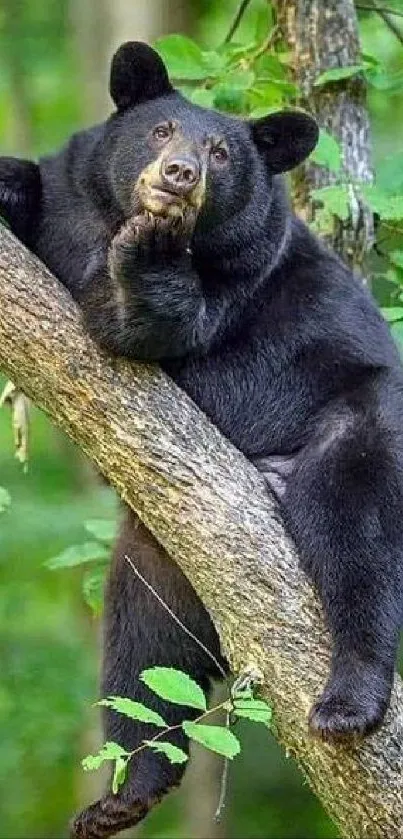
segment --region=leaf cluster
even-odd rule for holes
[[[155,694],[165,701],[201,712],[195,720],[184,719],[180,724],[169,725],[158,712],[144,704],[128,697],[111,696],[100,700],[97,704],[108,708],[133,720],[159,729],[155,736],[144,739],[134,751],[128,751],[119,744],[111,741],[104,743],[97,754],[87,756],[83,761],[83,767],[86,771],[98,769],[105,762],[113,762],[112,790],[115,795],[126,779],[128,765],[133,756],[148,748],[165,756],[171,764],[185,763],[188,759],[188,754],[172,742],[169,737],[172,732],[180,730],[189,738],[230,761],[241,751],[241,745],[238,739],[230,729],[230,724],[241,718],[264,724],[269,728],[271,720],[271,709],[267,703],[254,697],[252,689],[238,690],[235,683],[228,699],[220,705],[208,710],[205,694],[200,687],[188,674],[176,669],[164,667],[153,667],[142,672],[139,678]],[[226,712],[226,723],[219,725],[205,724],[205,719],[219,711]]]

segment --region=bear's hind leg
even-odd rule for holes
[[[125,557],[129,557],[137,569],[184,624],[212,654],[224,670],[227,666],[221,656],[217,634],[205,609],[186,578],[133,513],[129,512],[115,551],[106,599],[102,696],[126,696],[141,702],[157,711],[169,725],[179,725],[184,719],[193,719],[201,712],[163,701],[151,692],[139,678],[140,671],[155,666],[175,667],[187,673],[208,693],[211,678],[220,677],[220,671],[209,656],[178,625],[136,575]],[[71,836],[75,839],[104,839],[138,823],[169,790],[180,783],[186,764],[172,765],[165,756],[146,749],[129,761],[127,779],[116,795],[110,792],[79,814],[73,822]],[[109,709],[105,709],[104,724],[106,740],[117,742],[131,752],[145,739],[149,739],[161,730],[132,720]],[[179,730],[163,736],[188,753],[187,737]]]

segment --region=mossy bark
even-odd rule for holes
[[[328,673],[330,644],[318,600],[298,566],[296,552],[284,530],[279,511],[257,472],[217,431],[186,396],[156,368],[115,361],[100,353],[84,332],[78,309],[65,290],[49,273],[8,231],[0,228],[0,368],[62,428],[98,466],[183,569],[211,613],[234,671],[254,663],[264,674],[264,694],[274,707],[276,735],[288,753],[295,757],[326,809],[348,839],[392,839],[403,836],[403,688],[397,676],[391,705],[382,731],[351,748],[316,743],[308,733],[307,716],[311,704],[321,691]]]

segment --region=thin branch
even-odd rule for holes
[[[360,10],[377,12],[379,14],[384,14],[403,18],[403,12],[387,7],[371,4],[367,4],[359,2],[360,3],[356,3],[356,8]]]
[[[373,7],[379,16],[383,21],[387,27],[394,35],[399,41],[403,46],[403,32],[395,22],[387,11],[379,7],[377,9],[374,5]]]
[[[244,15],[247,9],[250,4],[251,0],[242,0],[232,22],[230,26],[227,34],[224,40],[225,44],[229,43],[232,39],[239,26]]]

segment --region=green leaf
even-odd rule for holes
[[[155,751],[166,755],[171,764],[178,764],[186,762],[188,759],[188,755],[181,749],[167,741],[156,740],[156,741],[145,740],[144,742]]]
[[[91,609],[96,617],[103,613],[104,596],[104,591],[106,575],[106,568],[99,568],[96,570],[87,572],[84,577],[82,585],[84,599]]]
[[[234,714],[238,717],[249,719],[249,720],[262,723],[269,727],[272,716],[272,710],[268,704],[265,701],[256,699],[247,699],[247,700],[235,698],[234,701]]]
[[[71,546],[56,556],[48,560],[45,564],[49,569],[54,570],[67,567],[71,567],[101,560],[108,560],[109,556],[109,552],[104,546],[97,542],[88,542],[80,545]]]
[[[348,193],[345,187],[341,186],[331,186],[313,190],[312,195],[315,201],[319,201],[323,204],[327,211],[335,215],[344,220],[348,219],[349,211],[349,204]]]
[[[247,58],[257,50],[258,46],[257,42],[253,41],[246,44],[233,43],[233,42],[223,44],[218,48],[219,54],[223,56],[228,66],[238,64],[241,59]]]
[[[255,119],[259,119],[263,117],[269,115],[267,114],[274,110],[278,110],[274,107],[270,108],[267,106],[263,106],[265,107],[259,107],[253,108],[249,115],[250,118]]]
[[[312,229],[322,234],[332,232],[334,225],[334,216],[346,220],[350,213],[349,196],[345,186],[330,186],[312,190],[312,195],[315,205],[315,216],[314,221],[311,225]]]
[[[371,86],[378,90],[387,92],[390,94],[397,94],[403,90],[403,70],[395,73],[389,73],[384,70],[378,70],[372,67],[366,69],[366,77]]]
[[[292,83],[273,80],[265,80],[259,79],[253,86],[248,93],[249,102],[252,108],[258,108],[266,106],[266,111],[281,107],[284,101],[295,94],[296,88]]]
[[[319,165],[326,166],[330,171],[337,172],[340,170],[341,166],[342,158],[340,145],[333,136],[323,129],[320,129],[318,142],[316,147],[310,156],[311,161]]]
[[[283,101],[283,92],[281,88],[273,82],[266,82],[255,86],[247,93],[248,103],[251,109],[251,116],[255,117],[255,111],[262,116],[266,115],[271,111],[275,111],[282,107]]]
[[[172,668],[160,667],[154,667],[144,671],[140,674],[140,678],[151,690],[164,699],[176,704],[187,706],[205,711],[207,707],[205,695],[199,685],[184,672]]]
[[[229,86],[239,90],[245,90],[249,88],[253,83],[255,79],[255,75],[253,71],[249,70],[240,70],[226,74],[224,83]]]
[[[381,309],[383,315],[386,320],[390,323],[403,320],[403,307],[386,307]]]
[[[128,760],[123,757],[118,757],[115,762],[115,764],[112,782],[112,790],[113,794],[117,794],[119,789],[123,784],[126,779],[127,774],[127,770]]]
[[[252,688],[249,687],[241,689],[236,689],[236,685],[234,684],[231,692],[233,701],[236,702],[246,701],[250,700],[254,698]]]
[[[11,499],[10,495],[6,489],[2,487],[0,487],[0,513],[5,511],[10,505],[11,503]]]
[[[85,771],[90,771],[98,769],[105,761],[114,760],[124,757],[130,757],[130,752],[128,752],[116,742],[110,741],[104,744],[96,755],[87,755],[82,761],[82,766]]]
[[[109,545],[113,542],[117,534],[117,525],[116,521],[112,520],[93,519],[85,522],[84,527],[90,534],[101,542],[103,542]]]
[[[128,717],[142,722],[152,724],[164,728],[169,726],[159,714],[141,703],[126,697],[112,696],[101,700],[96,704],[111,708],[118,712],[123,714]]]
[[[385,191],[376,185],[362,185],[362,193],[370,205],[372,210],[376,212],[382,219],[386,219],[391,221],[403,219],[403,194],[395,195]]]
[[[182,727],[186,735],[190,738],[198,742],[207,748],[227,758],[232,759],[240,752],[240,743],[233,733],[227,728],[223,726],[203,725],[189,721],[183,721]]]
[[[204,65],[208,71],[208,75],[213,78],[217,77],[221,75],[225,72],[226,64],[225,56],[215,51],[204,51],[202,54],[202,59]]]
[[[343,67],[338,67],[329,69],[321,73],[316,79],[313,86],[320,86],[325,84],[337,82],[354,76],[363,71],[364,69],[363,64],[356,64]]]
[[[199,46],[192,40],[184,35],[176,34],[172,34],[157,40],[154,45],[157,51],[167,66],[170,74],[174,79],[202,80],[209,77],[209,70],[206,64],[203,53]]]
[[[214,88],[214,107],[222,111],[225,111],[230,113],[239,114],[245,110],[245,91],[240,88],[236,88],[231,85],[223,83],[218,85]]]
[[[244,112],[246,100],[245,96],[246,92],[254,82],[255,77],[252,71],[241,70],[236,72],[228,73],[223,81],[218,84],[213,88],[214,96],[214,105],[217,109],[228,112],[239,114]]]
[[[399,268],[403,269],[403,251],[399,250],[395,250],[389,253],[389,258],[392,263]]]
[[[197,87],[192,90],[189,97],[193,104],[203,107],[208,108],[213,108],[214,104],[214,88],[208,89],[204,87]]]
[[[270,31],[273,26],[273,11],[269,3],[265,3],[264,6],[259,6],[256,10],[255,38],[257,42],[263,42],[267,38]]]
[[[274,53],[265,52],[254,61],[254,68],[257,76],[276,81],[287,81],[287,70]]]
[[[361,56],[363,63],[368,65],[372,67],[377,67],[381,66],[381,63],[379,58],[375,55],[371,53],[363,51],[361,54]]]

